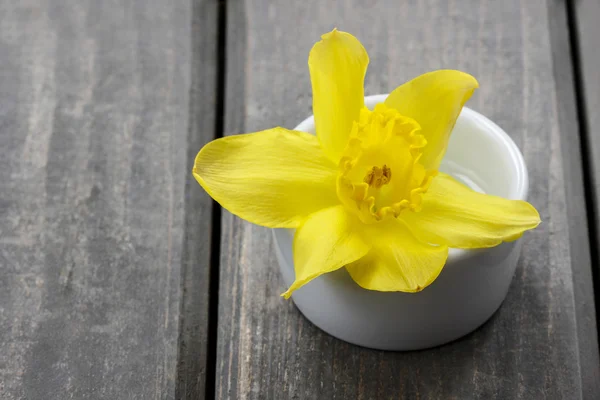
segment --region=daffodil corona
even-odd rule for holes
[[[428,170],[419,162],[427,143],[420,131],[420,126],[413,120],[382,104],[377,104],[373,112],[365,108],[361,109],[359,120],[353,124],[349,140],[340,160],[337,192],[340,200],[366,224],[376,222],[388,217],[398,217],[404,209],[420,210],[422,196],[429,186],[433,177],[437,174],[437,170]]]
[[[309,66],[313,91],[313,108],[317,135],[277,128],[249,134],[231,136],[210,142],[198,153],[193,170],[194,176],[206,191],[226,209],[244,219],[269,228],[296,228],[293,245],[296,280],[283,295],[287,298],[297,289],[320,275],[345,267],[355,282],[369,290],[415,292],[420,291],[436,279],[446,262],[449,247],[462,248],[490,247],[519,238],[524,231],[535,228],[540,222],[538,211],[528,203],[477,193],[438,170],[459,112],[479,84],[473,77],[460,71],[440,70],[421,75],[394,90],[383,103],[369,111],[364,105],[364,79],[369,59],[361,43],[350,34],[335,30],[324,35],[309,53]]]

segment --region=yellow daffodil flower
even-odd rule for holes
[[[364,79],[369,59],[364,47],[354,36],[334,29],[312,48],[308,60],[313,92],[313,108],[317,136],[280,127],[254,133],[231,136],[215,140],[203,147],[196,157],[193,174],[202,187],[228,211],[250,222],[272,228],[296,228],[293,245],[296,280],[283,295],[288,299],[292,292],[320,275],[345,267],[355,282],[366,290],[416,292],[433,283],[447,261],[449,247],[470,249],[489,247],[519,238],[523,232],[536,227],[540,221],[538,212],[528,202],[510,200],[478,193],[438,170],[456,120],[464,104],[479,85],[470,74],[451,70],[439,70],[422,75],[395,89],[384,102],[370,111],[364,105]]]

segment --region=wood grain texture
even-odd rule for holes
[[[600,55],[598,51],[598,39],[600,36],[600,26],[597,24],[600,17],[600,2],[592,0],[578,0],[573,2],[575,14],[574,17],[577,30],[575,33],[577,38],[583,87],[585,104],[585,114],[587,127],[592,145],[591,152],[594,165],[594,176],[597,188],[600,187],[600,166],[598,162],[600,158],[600,115],[597,111],[600,107]]]
[[[210,0],[192,0],[191,10],[183,11],[179,16],[184,24],[187,17],[191,20],[191,61],[191,85],[189,89],[189,121],[187,147],[187,161],[182,169],[178,170],[176,174],[182,174],[185,182],[185,237],[181,276],[182,282],[178,364],[176,399],[203,399],[205,395],[205,387],[207,375],[209,292],[210,268],[212,245],[212,201],[191,175],[191,168],[196,155],[205,143],[213,139],[215,132],[215,118],[217,95],[217,71],[218,2]],[[177,40],[187,40],[185,34]]]
[[[194,374],[196,395],[203,391],[204,352],[197,343],[188,344],[191,331],[205,344],[206,300],[209,226],[211,202],[196,186],[189,186],[191,165],[188,157],[213,135],[214,85],[214,57],[214,21],[208,25],[204,42],[195,41],[197,59],[192,60],[192,30],[192,8],[189,1],[64,1],[3,1],[0,6],[0,215],[0,398],[5,399],[174,399],[177,386]],[[196,366],[177,365],[178,346],[193,348]],[[180,325],[180,314],[195,306],[195,316]],[[198,286],[182,285],[182,278],[190,277]],[[185,290],[195,290],[196,297],[181,298]],[[191,79],[192,64],[196,65],[198,78]],[[207,21],[214,9],[205,7]],[[195,214],[186,219],[189,208]],[[193,116],[201,113],[205,121]],[[208,83],[198,83],[203,76]]]
[[[579,0],[574,2],[574,21],[576,30],[575,34],[578,42],[579,63],[584,104],[583,114],[590,145],[588,149],[592,166],[591,174],[594,181],[594,189],[597,199],[600,192],[600,114],[598,110],[600,106],[600,55],[598,51],[598,39],[600,35],[600,27],[597,22],[600,17],[600,2],[592,0]]]
[[[597,249],[594,243],[584,239],[589,224],[595,223],[587,213],[584,199],[587,195],[584,186],[590,183],[585,177],[582,149],[582,142],[585,143],[580,127],[576,122],[582,109],[576,109],[573,63],[565,61],[562,55],[572,52],[570,38],[563,33],[569,28],[567,7],[549,7],[549,18],[550,36],[554,60],[553,68],[559,108],[556,110],[560,132],[566,132],[560,135],[560,141],[563,158],[564,180],[566,199],[566,212],[568,216],[570,257],[573,268],[573,292],[577,318],[577,331],[580,353],[580,367],[582,386],[582,398],[593,399],[599,397],[598,386],[600,379],[600,370],[598,366],[598,320],[589,316],[598,315],[595,308],[592,268],[597,268],[591,253]]]
[[[511,135],[525,155],[530,175],[530,201],[540,210],[544,224],[526,235],[521,260],[505,303],[489,322],[472,334],[449,345],[430,350],[406,353],[379,352],[352,346],[328,336],[311,324],[289,303],[278,296],[284,289],[277,268],[270,233],[226,214],[223,219],[216,394],[219,399],[391,399],[403,398],[486,399],[557,399],[600,398],[598,352],[590,272],[590,262],[570,59],[564,3],[549,0],[469,1],[313,1],[295,2],[249,0],[228,2],[227,49],[226,134],[249,132],[279,125],[291,128],[311,112],[310,83],[306,61],[311,45],[324,33],[336,26],[357,35],[372,56],[366,80],[366,94],[385,93],[418,74],[437,68],[457,68],[474,74],[482,86],[468,105],[493,119]]]
[[[571,3],[572,20],[578,58],[577,63],[579,77],[580,113],[580,121],[586,135],[584,150],[587,155],[587,166],[589,170],[588,178],[590,187],[588,195],[590,203],[593,208],[592,216],[596,229],[595,239],[596,243],[592,248],[594,252],[595,260],[600,260],[599,228],[600,224],[600,111],[600,56],[598,49],[598,38],[600,38],[600,2],[593,0],[578,0]],[[600,284],[600,267],[596,264],[596,284]]]

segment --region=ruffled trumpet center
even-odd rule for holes
[[[398,217],[403,210],[420,211],[422,196],[427,190],[437,171],[428,171],[419,161],[427,142],[421,133],[419,123],[382,104],[378,104],[372,112],[364,107],[361,111],[359,121],[354,122],[349,141],[340,160],[337,187],[338,196],[344,205],[357,215],[365,223],[373,223],[389,217]]]

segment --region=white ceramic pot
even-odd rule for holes
[[[521,245],[520,240],[488,249],[476,250],[451,249],[447,263],[438,278],[421,292],[413,293],[370,291],[357,286],[344,268],[317,278],[295,292],[292,297],[299,310],[313,323],[326,332],[344,341],[371,348],[387,350],[416,350],[440,345],[456,339],[474,330],[485,322],[500,306],[506,295],[518,261]],[[448,173],[477,190],[511,199],[527,199],[528,177],[525,163],[517,146],[503,130],[484,116],[465,107],[456,123],[441,170]],[[278,260],[285,284],[290,286],[294,279],[292,248],[293,230],[275,229],[274,235]],[[314,118],[310,116],[294,129],[314,134]],[[365,97],[366,106],[370,108],[385,99],[387,95]]]

